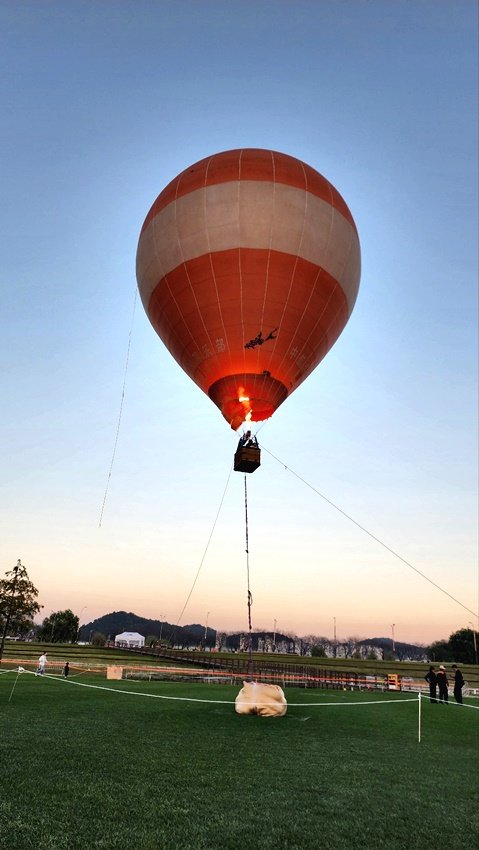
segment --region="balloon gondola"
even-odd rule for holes
[[[234,456],[234,471],[248,473],[252,473],[260,466],[261,458],[261,451],[258,444],[257,438],[248,431],[240,438],[237,449]]]

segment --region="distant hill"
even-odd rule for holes
[[[79,641],[89,641],[91,633],[98,632],[103,634],[110,640],[114,640],[117,635],[125,631],[138,632],[145,637],[152,636],[168,640],[174,636],[175,645],[186,646],[199,644],[205,638],[205,626],[200,624],[193,624],[177,627],[165,621],[144,618],[132,612],[120,611],[107,614],[82,626],[79,631]],[[207,642],[210,646],[216,640],[216,630],[207,628]]]
[[[92,633],[97,632],[104,634],[108,640],[114,640],[117,635],[125,631],[138,632],[145,637],[154,636],[167,641],[180,648],[189,648],[199,646],[205,639],[205,626],[201,624],[191,624],[176,627],[166,621],[144,618],[132,612],[119,611],[107,614],[84,625],[79,630],[79,641],[89,641]],[[399,660],[423,660],[425,656],[425,648],[414,644],[395,641],[393,653],[393,644],[391,638],[379,637],[355,641],[355,647],[349,646],[346,652],[346,643],[339,642],[333,649],[332,642],[325,638],[318,641],[325,646],[327,655],[336,654],[339,647],[343,647],[347,656],[352,655],[355,649],[364,648],[362,652],[366,653],[366,648],[375,647],[384,654],[393,654]],[[276,633],[274,638],[278,651],[303,653],[309,646],[308,641],[304,641],[300,638]],[[218,633],[219,643],[225,648],[237,650],[244,647],[244,633]],[[255,632],[253,632],[253,651],[271,651],[273,643],[273,632]],[[212,628],[207,628],[207,646],[214,647],[217,637],[217,631]]]
[[[423,660],[425,653],[425,647],[414,644],[407,643],[399,641],[394,641],[394,654],[398,660],[408,659],[413,660]],[[358,644],[378,647],[385,652],[393,654],[393,643],[392,638],[382,637],[372,638],[358,641]]]

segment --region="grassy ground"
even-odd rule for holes
[[[233,702],[238,689],[219,685],[114,682],[82,677],[75,681],[129,693],[90,689],[66,681],[12,673],[0,674],[0,846],[13,850],[188,850],[335,850],[421,849],[437,842],[439,828],[445,832],[445,844],[453,850],[473,850],[479,841],[477,784],[478,712],[471,709],[422,703],[422,742],[417,743],[418,713],[417,702],[395,705],[381,704],[392,695],[290,690],[288,714],[280,720],[237,716],[231,704],[167,700],[132,695],[133,690],[143,694]],[[372,700],[380,700],[379,705],[354,705]],[[321,701],[335,704],[322,707],[310,705]],[[399,701],[411,696],[397,694]]]

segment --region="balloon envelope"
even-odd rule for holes
[[[211,155],[186,169],[167,185],[153,204],[142,227],[137,252],[137,278],[142,301],[152,325],[180,366],[217,406],[234,430],[246,420],[258,421],[268,418],[322,360],[346,325],[357,297],[360,275],[360,247],[356,227],[348,207],[333,185],[308,165],[288,155],[261,149],[240,149]]]

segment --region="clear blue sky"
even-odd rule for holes
[[[262,469],[249,478],[250,556],[254,626],[331,635],[336,616],[338,637],[390,635],[393,622],[397,640],[432,641],[476,619],[355,527],[291,473],[290,468],[466,606],[477,612],[477,257],[478,253],[477,10],[476,2],[347,2],[185,2],[181,0],[114,2],[4,2],[0,4],[1,187],[1,432],[0,573],[22,560],[39,590],[44,613],[70,606],[85,621],[120,608],[176,622],[200,566],[200,573],[182,622],[201,622],[225,629],[247,628],[242,475],[232,474],[209,546],[208,541],[227,482],[236,440],[216,408],[181,371],[150,327],[139,300],[135,303],[135,254],[140,227],[154,198],[180,170],[210,153],[245,146],[270,148],[301,158],[326,176],[344,196],[357,223],[364,257],[360,294],[348,327],[323,363],[258,433],[264,449]],[[113,451],[131,326],[131,345],[121,428],[101,529],[99,517]]]

